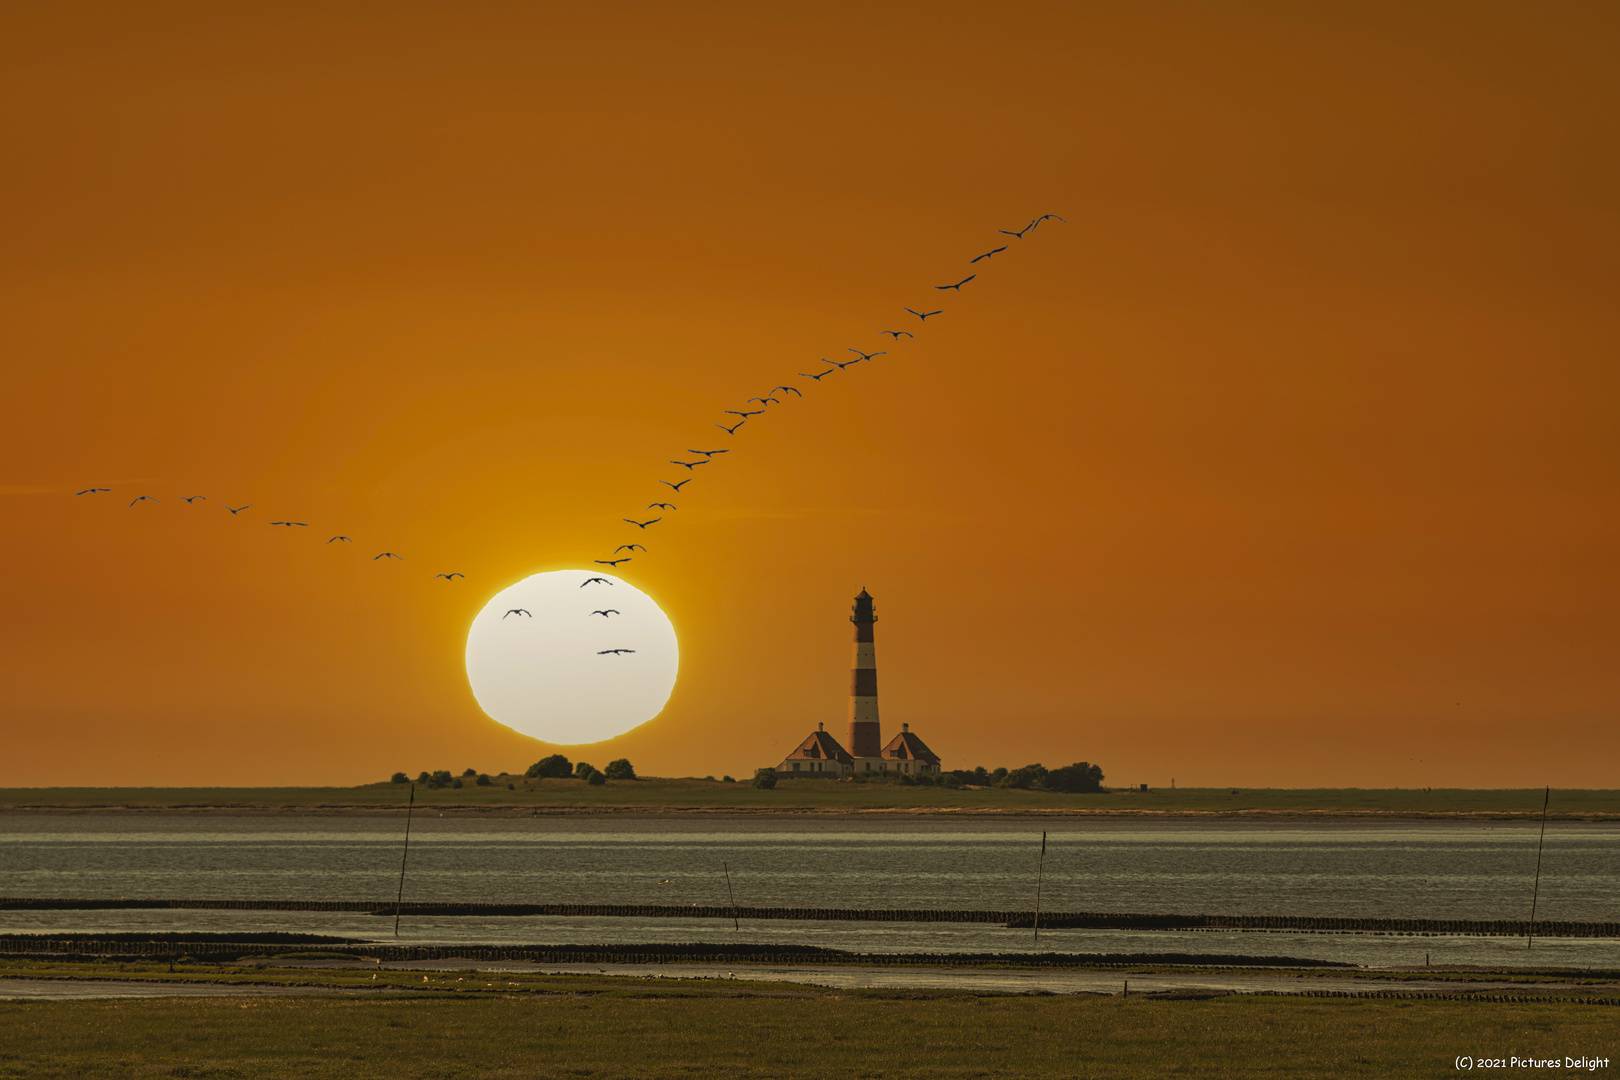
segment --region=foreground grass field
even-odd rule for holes
[[[407,1000],[326,997],[0,1003],[0,1077],[328,1077],[332,1078],[735,1077],[783,1078],[1042,1077],[1430,1077],[1453,1071],[1457,1055],[1610,1057],[1620,1045],[1615,1008],[1566,1004],[1494,1004],[1418,1001],[1324,1001],[1233,997],[1202,1001],[1073,997],[977,997],[943,994],[841,994],[797,988],[766,989],[740,994],[720,991],[644,995],[635,990],[472,999],[423,996]]]
[[[773,790],[757,790],[748,784],[689,779],[641,779],[593,787],[580,780],[526,780],[521,777],[501,777],[488,787],[416,788],[417,804],[439,811],[490,812],[613,812],[712,811],[802,813],[906,812],[1245,815],[1287,814],[1540,816],[1542,789],[1187,789],[1075,794],[990,788],[962,790],[883,783],[843,783],[815,780],[784,780]],[[190,808],[403,810],[407,786],[384,783],[348,788],[0,788],[0,808]],[[1560,819],[1598,817],[1620,819],[1620,790],[1554,790],[1550,815]]]

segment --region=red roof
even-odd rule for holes
[[[940,765],[941,759],[929,749],[918,736],[907,730],[898,735],[885,746],[882,752],[883,757],[898,760],[921,760],[936,765]]]
[[[847,765],[853,765],[854,759],[826,730],[817,730],[788,754],[785,760],[835,760]]]

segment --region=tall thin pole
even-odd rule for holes
[[[723,860],[723,871],[727,883],[728,893],[733,913],[734,921],[734,930],[740,931],[737,909],[731,883],[729,877],[729,868],[727,863]]]
[[[1041,885],[1044,866],[1044,857],[1046,849],[1047,833],[1043,829],[1040,853],[1038,862],[1037,885],[1035,902],[1034,925],[1034,942],[1038,943]]]
[[[1548,805],[1550,798],[1550,786],[1544,792],[1544,806],[1538,847],[1531,913],[1527,937],[1527,950],[1533,946],[1534,923],[1539,890],[1539,880],[1547,819]]]
[[[403,890],[408,852],[411,820],[414,807],[414,792],[415,784],[413,783],[410,790],[407,815],[407,821],[398,892],[396,899],[396,916],[394,926],[394,935],[398,937]]]

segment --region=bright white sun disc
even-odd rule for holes
[[[593,743],[616,737],[652,719],[663,709],[674,687],[678,669],[678,644],[671,620],[650,596],[614,575],[568,569],[533,575],[495,595],[473,621],[467,639],[466,664],[470,687],[481,708],[495,721],[542,741],[566,745]]]

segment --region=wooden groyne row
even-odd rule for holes
[[[698,963],[843,964],[906,966],[1138,967],[1145,965],[1218,967],[1294,967],[1335,968],[1355,966],[1344,962],[1301,958],[1175,953],[1134,954],[998,953],[860,953],[820,947],[776,944],[606,945],[594,944],[510,946],[453,945],[303,944],[303,950],[317,949],[323,955],[343,954],[355,959],[385,963],[456,960],[545,964],[661,964]],[[223,962],[288,953],[288,946],[246,941],[142,941],[98,939],[88,935],[69,937],[0,935],[0,955],[41,958],[94,957],[99,959],[184,958],[198,962]]]
[[[585,918],[664,918],[991,924],[1011,928],[1033,928],[1035,915],[1029,910],[749,907],[716,905],[408,903],[399,906],[400,914],[419,917],[538,916]],[[1527,936],[1532,928],[1527,920],[1430,919],[1271,915],[1194,915],[1122,913],[1053,912],[1040,914],[1041,929],[1250,930],[1407,935]],[[368,901],[195,899],[0,898],[0,910],[137,910],[172,909],[295,912],[345,912],[393,917],[395,905]],[[1536,921],[1535,937],[1620,938],[1620,922]]]

